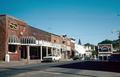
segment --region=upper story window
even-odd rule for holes
[[[65,41],[62,41],[62,44],[65,44]]]
[[[112,48],[113,48],[111,44],[101,44],[97,46],[99,47],[98,48],[99,52],[112,52],[113,51]]]
[[[111,48],[103,47],[99,49],[99,52],[107,52],[111,51]]]
[[[56,40],[54,40],[54,43],[56,43]]]
[[[32,36],[27,36],[29,37],[22,37],[20,41],[21,41],[22,44],[36,44],[36,38]]]
[[[19,39],[16,35],[13,35],[9,36],[9,43],[20,43]]]

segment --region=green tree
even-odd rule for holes
[[[107,40],[104,40],[101,42],[97,44],[112,44],[114,49],[119,49],[119,40],[112,40],[114,41],[110,40],[106,39]]]
[[[92,48],[90,49],[94,49],[95,45],[88,43],[84,44],[84,46],[87,46]]]
[[[98,56],[97,46],[94,45],[89,43],[85,43],[87,44],[84,44],[84,46],[88,46],[91,47],[92,51],[91,49],[92,57],[97,56]]]
[[[97,44],[113,44],[113,41],[107,39],[105,40],[104,40],[101,42]]]

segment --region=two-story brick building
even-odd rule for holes
[[[34,59],[38,59],[42,60],[43,57],[48,55],[49,54],[55,54],[60,55],[65,57],[63,59],[67,58],[65,59],[71,58],[69,57],[75,53],[73,53],[74,47],[74,43],[70,41],[72,40],[69,38],[63,37],[46,31],[39,29],[33,27],[28,25],[28,24],[23,21],[11,16],[5,15],[0,15],[0,60],[5,60],[9,56],[10,60],[17,60],[18,61],[22,59],[28,59],[26,60]],[[7,57],[6,56],[7,54]]]

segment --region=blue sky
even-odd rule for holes
[[[120,30],[120,16],[117,16],[117,14],[120,14],[120,0],[0,0],[0,14],[8,14],[16,17],[23,20],[33,27],[39,28],[47,31],[50,32],[61,35],[63,34],[67,34],[67,35],[76,39],[77,41],[80,37],[82,44],[88,43],[97,44],[97,43],[102,41],[103,40],[108,39],[112,40],[117,39],[117,33],[111,33],[111,31],[116,30]]]

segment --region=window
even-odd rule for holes
[[[17,48],[17,45],[9,45],[9,49],[8,47],[9,51],[10,52],[16,52]]]
[[[19,40],[17,36],[16,35],[12,35],[10,36],[9,37],[9,43],[19,43]]]
[[[54,43],[56,43],[56,40],[54,40]]]
[[[65,41],[62,41],[63,44],[65,44]]]
[[[36,40],[35,37],[30,36],[28,37],[22,37],[21,39],[21,43],[24,44],[36,44]]]
[[[99,56],[99,60],[102,60],[102,56]]]
[[[103,56],[103,59],[106,60],[107,60],[107,56]]]

